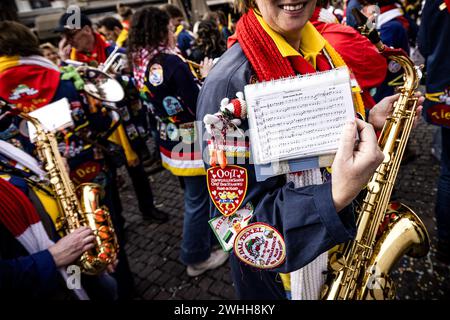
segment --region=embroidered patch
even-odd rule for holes
[[[163,99],[163,105],[166,111],[169,116],[172,116],[182,111],[183,111],[183,109],[179,100],[174,97],[170,96],[168,96]]]
[[[163,122],[159,122],[159,129],[160,135],[160,139],[165,140],[167,140],[167,130],[166,132],[167,125]]]
[[[196,137],[196,132],[194,122],[189,122],[191,123],[180,124],[179,129],[180,127],[180,135],[182,139],[183,143],[187,144],[191,144],[195,141]]]
[[[247,170],[242,167],[231,165],[223,169],[219,167],[212,167],[207,170],[207,184],[210,197],[218,210],[225,216],[230,216],[238,210],[244,199],[247,191],[248,185]]]
[[[71,171],[70,174],[71,179],[78,184],[81,183],[87,182],[91,182],[99,173],[101,171],[101,167],[99,163],[91,161],[89,161],[80,165],[74,170]]]
[[[391,60],[388,65],[388,69],[391,73],[395,73],[399,72],[401,68],[400,64],[392,60]]]
[[[130,115],[128,111],[128,108],[126,107],[121,107],[123,108],[119,108],[119,111],[121,116],[124,121],[129,121],[130,119]]]
[[[172,141],[177,141],[179,137],[179,132],[175,124],[171,123],[170,122],[167,126],[167,137]]]
[[[77,107],[72,109],[71,114],[72,117],[75,122],[79,122],[81,121],[85,118],[85,114],[84,110],[80,107]]]
[[[37,89],[31,88],[24,84],[20,84],[12,91],[9,97],[9,100],[13,101],[21,99],[22,96],[32,96],[38,94],[39,92]]]
[[[434,104],[436,105],[428,106],[425,108],[426,112],[426,116],[427,120],[433,124],[448,127],[450,128],[450,106],[446,104]]]
[[[222,215],[214,218],[209,221],[209,223],[223,250],[227,252],[232,250],[234,242],[235,237],[243,228],[247,226],[253,214],[254,209],[251,203],[247,203],[243,208],[239,209],[236,213],[232,215],[227,217]]]
[[[162,84],[163,82],[163,69],[161,65],[159,64],[154,64],[150,67],[149,76],[149,82],[154,86],[158,86]]]
[[[131,125],[126,126],[126,130],[127,134],[131,141],[139,137],[139,134],[136,128],[133,124],[129,124]]]
[[[276,229],[265,223],[252,223],[241,230],[235,239],[234,246],[234,253],[241,261],[251,266],[261,269],[270,269],[278,267],[285,261],[286,255],[286,249],[284,240],[280,233]]]

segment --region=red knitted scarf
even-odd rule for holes
[[[252,9],[242,16],[237,25],[236,33],[238,41],[257,75],[258,81],[269,81],[273,79],[277,79],[283,77],[294,76],[298,74],[316,73],[314,67],[301,56],[294,56],[284,57],[282,56],[273,40],[261,25],[257,19]],[[323,55],[319,54],[316,58],[317,69],[320,71],[330,70],[331,68],[327,60]]]
[[[39,222],[40,218],[36,210],[30,201],[25,195],[24,193],[8,182],[1,178],[0,179],[0,222],[16,237],[22,235],[30,226]]]

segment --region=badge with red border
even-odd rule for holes
[[[272,269],[277,267],[284,263],[286,256],[286,248],[284,240],[281,234],[273,227],[265,223],[257,222],[258,223],[253,223],[242,229],[235,239],[234,246],[234,253],[242,262],[251,266],[261,269]]]
[[[247,171],[245,168],[233,165],[229,165],[222,169],[221,167],[212,167],[207,170],[207,184],[209,193],[212,200],[217,209],[225,216],[229,216],[233,214],[238,210],[244,199],[247,191],[248,183]]]

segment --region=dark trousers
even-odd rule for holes
[[[115,271],[112,275],[117,280],[118,298],[120,300],[130,299],[133,297],[134,283],[133,277],[129,265],[127,256],[125,250],[125,235],[124,226],[125,220],[122,215],[122,209],[115,177],[115,170],[113,170],[108,173],[109,181],[105,188],[105,193],[104,204],[108,207],[117,236],[119,245],[118,264]]]
[[[144,215],[150,215],[152,212],[154,207],[153,202],[153,195],[147,175],[144,169],[142,162],[141,162],[135,167],[126,166],[127,170],[132,182],[133,186],[138,202],[140,212]]]
[[[438,233],[438,239],[444,243],[450,245],[450,128],[442,128],[442,142],[441,165],[441,173],[438,182],[438,186],[436,206],[436,217]]]

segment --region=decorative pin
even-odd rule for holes
[[[220,111],[214,114],[206,114],[203,121],[204,121],[207,132],[211,135],[211,145],[209,149],[210,163],[211,166],[219,165],[223,170],[227,165],[226,151],[227,141],[227,132],[232,131],[237,131],[242,137],[246,137],[244,133],[238,126],[242,125],[242,120],[247,117],[247,106],[242,92],[236,92],[236,98],[231,101],[227,98],[222,99],[220,109]]]
[[[236,237],[234,244],[234,253],[244,263],[260,269],[272,269],[277,267],[284,263],[286,256],[286,248],[284,240],[281,234],[273,227],[267,224],[258,222],[259,223],[253,223],[242,229]]]
[[[247,171],[245,168],[233,165],[231,165],[224,168],[218,167],[212,167],[207,170],[207,185],[210,196],[217,209],[225,216],[230,216],[238,210],[244,199],[247,191],[248,183]]]

